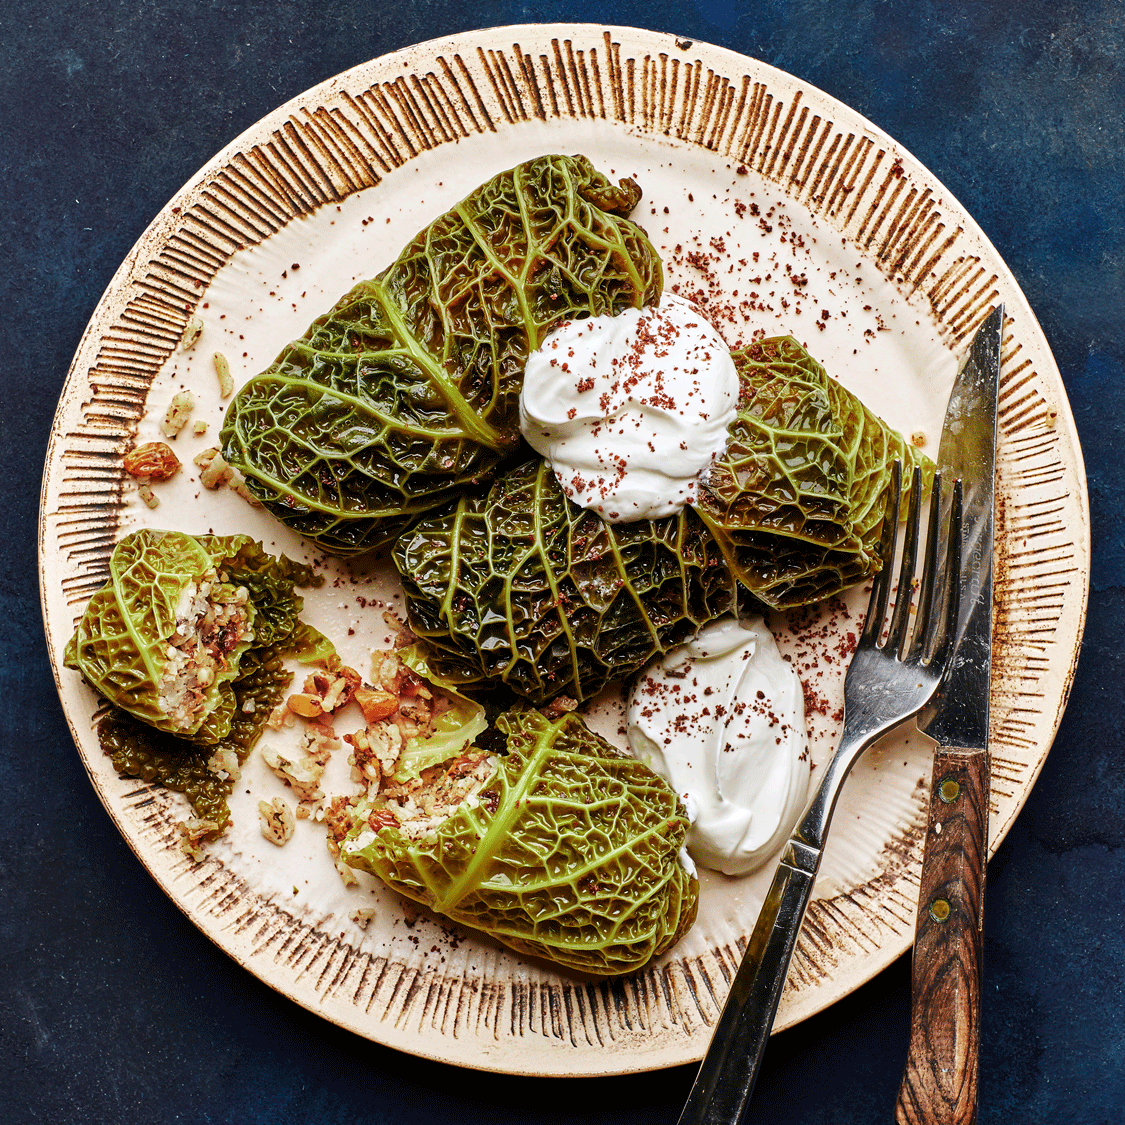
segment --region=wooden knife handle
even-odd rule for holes
[[[988,832],[989,764],[987,752],[940,747],[934,758],[929,821],[924,850],[912,968],[911,1032],[907,1060],[895,1110],[896,1125],[975,1125],[977,1117],[983,911]]]

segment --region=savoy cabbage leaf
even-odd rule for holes
[[[697,506],[739,583],[766,606],[782,609],[822,600],[872,575],[879,567],[878,546],[894,460],[902,461],[905,479],[914,468],[922,472],[927,490],[935,467],[916,447],[885,425],[858,398],[837,381],[792,337],[777,337],[731,352],[741,383],[740,402],[728,445],[701,481]]]
[[[544,461],[532,460],[495,479],[486,496],[464,497],[447,511],[422,521],[398,540],[393,552],[406,592],[412,630],[426,641],[436,668],[461,685],[499,681],[537,703],[563,693],[582,701],[593,697],[612,680],[640,669],[646,662],[693,636],[700,626],[734,607],[734,587],[727,565],[702,521],[690,508],[665,519],[612,524],[568,499]]]
[[[306,664],[339,662],[333,644],[317,630],[299,619],[304,604],[294,587],[320,585],[324,580],[307,565],[271,555],[248,536],[192,535],[144,528],[121,540],[110,559],[110,581],[91,599],[66,650],[65,664],[80,671],[93,688],[112,705],[98,720],[99,743],[119,774],[155,783],[185,794],[212,836],[229,823],[227,799],[235,781],[226,768],[214,765],[228,752],[244,761],[273,711],[282,701],[293,675],[284,665],[287,657]],[[176,631],[177,605],[188,586],[215,578],[222,597],[243,586],[249,595],[248,614],[252,629],[227,656],[204,700],[205,705],[187,730],[171,720],[160,697],[169,639]]]
[[[612,747],[572,712],[550,720],[537,710],[508,711],[497,719],[495,730],[506,737],[495,753],[496,770],[476,799],[462,803],[436,830],[411,839],[380,806],[379,798],[363,807],[340,853],[348,864],[376,875],[390,887],[456,921],[485,932],[512,949],[548,959],[574,971],[606,976],[635,971],[672,946],[695,921],[699,882],[681,860],[689,821],[672,787],[642,763]]]
[[[416,518],[482,480],[519,441],[518,403],[526,357],[562,319],[611,313],[657,301],[663,288],[660,258],[640,227],[626,218],[641,196],[632,179],[613,185],[583,157],[544,156],[497,175],[419,233],[386,271],[356,286],[237,394],[227,412],[221,436],[224,458],[244,475],[248,488],[276,517],[326,550],[342,554],[363,551],[395,537]]]

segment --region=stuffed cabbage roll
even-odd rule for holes
[[[695,634],[701,625],[734,608],[734,584],[727,564],[701,519],[690,509],[660,520],[611,524],[567,498],[546,463],[535,459],[496,479],[486,496],[464,497],[447,511],[424,520],[401,537],[392,552],[405,589],[412,631],[426,640],[437,668],[461,685],[498,681],[537,703],[564,693],[578,700],[590,699],[617,677],[627,675]]]
[[[520,952],[543,957],[572,970],[605,976],[635,971],[672,946],[694,922],[699,884],[683,858],[688,818],[672,788],[645,765],[611,746],[571,712],[552,719],[535,710],[516,710],[501,715],[491,729],[455,757],[427,770],[409,784],[386,783],[375,798],[361,807],[349,835],[340,845],[341,856],[350,866],[370,872],[401,893]]]
[[[626,218],[641,196],[632,179],[614,185],[584,157],[544,156],[497,175],[419,233],[394,264],[374,279],[360,283],[236,395],[226,415],[221,437],[223,457],[241,472],[251,493],[288,526],[334,554],[360,552],[393,538],[416,518],[483,479],[519,441],[518,404],[525,360],[556,322],[656,302],[662,291],[661,262],[641,228]]]
[[[822,600],[872,575],[879,566],[877,552],[893,461],[901,460],[906,480],[914,468],[922,472],[927,490],[935,467],[920,451],[876,417],[857,397],[836,381],[791,336],[764,340],[731,353],[742,383],[739,409],[725,453],[713,463],[701,482],[697,507],[739,583],[764,605],[782,609]]]

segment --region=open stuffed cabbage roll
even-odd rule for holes
[[[426,641],[440,670],[460,684],[500,681],[536,703],[564,693],[578,700],[590,699],[614,679],[640,669],[647,661],[692,637],[701,625],[733,609],[735,592],[729,568],[702,520],[690,508],[660,520],[612,524],[568,499],[547,464],[534,459],[497,478],[486,496],[465,497],[445,512],[425,519],[398,540],[393,553],[406,593],[411,629]]]
[[[291,594],[296,582],[311,582],[311,572],[287,559],[270,557],[249,536],[193,536],[178,532],[142,529],[119,541],[111,557],[109,582],[91,598],[64,655],[65,664],[80,671],[91,686],[109,702],[160,731],[204,743],[214,743],[228,735],[235,708],[234,682],[241,674],[243,657],[253,648],[264,649],[285,639],[314,656],[329,653],[331,645],[298,621],[302,601]]]
[[[99,742],[120,774],[158,783],[187,794],[198,817],[196,838],[221,832],[229,817],[226,801],[240,762],[251,749],[271,711],[281,702],[292,677],[282,660],[289,655],[304,663],[328,663],[337,659],[331,642],[299,619],[303,603],[293,588],[320,582],[308,567],[268,553],[248,536],[193,536],[178,532],[142,529],[121,540],[110,559],[110,580],[90,601],[65,652],[65,665],[79,670],[95,690],[114,706],[98,720]]]
[[[544,156],[497,175],[419,233],[393,264],[375,279],[359,283],[266,370],[241,388],[228,410],[221,435],[224,458],[244,475],[248,488],[276,517],[326,550],[343,554],[366,550],[394,537],[417,517],[482,479],[519,441],[518,404],[526,358],[558,320],[610,313],[655,302],[662,292],[662,263],[641,228],[625,217],[640,199],[640,188],[628,178],[615,186],[584,157]]]
[[[683,853],[688,821],[674,790],[644,764],[611,746],[571,712],[552,719],[535,710],[516,710],[501,715],[492,728],[454,756],[404,784],[389,779],[374,798],[360,806],[349,835],[340,844],[340,855],[351,866],[370,872],[401,893],[520,952],[546,958],[573,970],[605,976],[635,971],[672,946],[695,921],[699,884]]]

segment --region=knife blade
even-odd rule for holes
[[[918,718],[918,729],[936,741],[912,963],[911,1031],[907,1059],[895,1109],[896,1125],[974,1125],[977,1118],[982,936],[989,801],[989,695],[992,637],[992,574],[999,367],[1004,312],[1002,305],[995,307],[976,334],[961,365],[948,404],[937,459],[944,478],[962,480],[964,540],[955,651],[949,668],[933,700]]]

